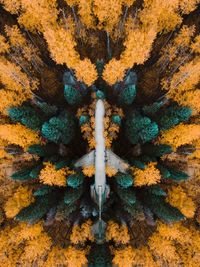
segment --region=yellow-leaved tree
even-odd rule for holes
[[[131,171],[133,175],[134,179],[134,186],[140,186],[156,184],[160,182],[161,178],[160,171],[156,168],[156,164],[158,163],[151,162],[147,164],[144,170],[138,169],[140,168],[133,167],[132,166]]]
[[[189,218],[193,218],[195,213],[196,207],[191,197],[187,196],[187,194],[186,194],[181,186],[173,186],[168,192],[167,196],[167,200],[171,206],[173,206],[179,209],[185,217]]]
[[[21,209],[30,205],[34,200],[33,196],[32,195],[32,190],[27,187],[21,186],[19,187],[18,187],[16,191],[6,202],[4,206],[5,213],[8,218],[12,218],[16,216]]]
[[[0,126],[0,137],[1,139],[6,141],[9,144],[13,144],[18,145],[25,149],[27,149],[30,145],[37,144],[41,143],[40,137],[39,137],[38,133],[33,131],[26,127],[20,124],[3,124],[1,125]]]
[[[72,232],[70,236],[70,241],[74,244],[84,244],[87,240],[94,241],[94,237],[92,233],[92,222],[91,220],[87,220],[87,221],[80,225],[74,225],[72,229]]]
[[[193,144],[191,143],[200,138],[200,125],[196,124],[180,124],[162,133],[159,139],[159,142],[162,144],[167,144],[169,145],[175,150],[182,145]]]
[[[67,176],[74,173],[75,172],[68,169],[70,168],[66,167],[62,168],[58,170],[56,168],[53,164],[49,162],[45,162],[44,165],[45,166],[41,171],[39,177],[40,182],[49,185],[66,186],[66,184]]]
[[[130,239],[130,236],[128,232],[128,227],[125,225],[120,225],[113,221],[108,221],[106,231],[106,239],[107,241],[111,241],[112,240],[118,244],[125,244],[129,243]]]

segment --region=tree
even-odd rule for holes
[[[71,140],[73,138],[74,132],[74,122],[72,116],[67,112],[65,112],[56,117],[52,117],[48,122],[45,122],[42,126],[42,135],[49,140],[54,142],[57,143],[61,143],[68,144]]]
[[[80,186],[79,187],[75,189],[71,188],[67,188],[65,192],[64,200],[65,204],[70,205],[74,204],[81,196],[83,192],[83,187],[82,185]]]
[[[136,201],[136,199],[135,190],[132,188],[123,188],[119,186],[116,186],[116,191],[121,200],[126,204],[130,205],[134,205]]]
[[[83,173],[80,172],[72,174],[67,177],[67,185],[73,188],[76,188],[80,186],[84,181],[84,177]]]
[[[76,225],[74,225],[72,229],[72,232],[70,236],[70,241],[74,244],[84,244],[87,240],[94,241],[94,237],[92,233],[92,221],[90,220],[88,220],[81,225],[82,226]]]
[[[151,121],[150,118],[146,117],[142,117],[142,116],[137,114],[133,114],[129,116],[126,122],[126,135],[131,143],[133,144],[137,144],[139,142],[144,143],[150,141],[155,138],[158,134],[158,127],[156,123]]]
[[[36,197],[34,202],[27,207],[20,210],[16,217],[17,220],[22,221],[30,222],[34,223],[40,219],[49,211],[51,207],[57,204],[59,200],[55,195],[51,194],[52,195],[48,195],[40,196]]]
[[[39,178],[41,182],[48,185],[65,186],[66,186],[66,183],[67,175],[69,175],[74,172],[72,171],[70,171],[68,167],[60,168],[62,169],[57,170],[53,164],[49,162],[45,162],[44,165],[45,166],[40,172]]]
[[[109,222],[108,220],[106,231],[106,240],[107,242],[112,240],[118,244],[128,244],[130,240],[130,236],[128,231],[128,227],[125,225],[124,224],[120,225],[115,222],[110,220]]]
[[[174,150],[175,150],[182,145],[190,144],[194,141],[198,139],[200,136],[200,125],[194,124],[180,124],[162,133],[160,138],[159,139],[159,143],[164,144],[170,145],[173,149]]]
[[[195,213],[196,207],[191,197],[187,196],[187,195],[184,191],[181,186],[173,186],[168,192],[167,196],[167,200],[170,205],[179,209],[185,217],[189,218],[193,218]]]
[[[13,144],[18,145],[26,149],[31,145],[40,143],[40,139],[38,135],[38,133],[34,132],[31,130],[22,125],[18,124],[2,124],[4,125],[0,125],[0,138],[7,141],[9,144]]]
[[[161,176],[159,171],[156,167],[156,163],[151,162],[147,164],[145,169],[143,170],[133,167],[131,169],[134,180],[134,186],[138,186],[151,185],[159,183],[161,179]]]
[[[67,104],[74,105],[80,104],[80,103],[82,99],[82,97],[79,91],[75,88],[69,85],[65,85],[64,90],[64,96],[66,100],[69,103]]]
[[[119,102],[122,104],[131,105],[133,102],[136,96],[136,86],[134,85],[130,85],[126,87],[121,91],[121,93],[119,95]]]
[[[146,144],[141,148],[143,149],[143,153],[148,155],[151,156],[156,157],[160,157],[166,154],[168,154],[172,152],[172,148],[168,145],[156,145],[150,144]]]
[[[163,105],[164,104],[163,101],[158,101],[160,102],[154,102],[153,104],[149,105],[144,105],[142,109],[145,115],[150,116],[155,115],[160,109]]]
[[[172,222],[179,221],[184,219],[184,216],[177,208],[173,207],[167,203],[165,201],[163,196],[157,196],[153,194],[149,195],[147,192],[143,197],[143,203],[159,218],[164,221],[169,223]]]
[[[124,188],[128,188],[128,187],[132,186],[133,182],[133,177],[129,174],[117,173],[117,175],[115,175],[115,179],[118,185],[119,185]]]
[[[24,106],[9,108],[8,113],[9,117],[15,122],[19,122],[31,129],[34,130],[39,130],[41,127],[43,122],[42,117],[41,119],[39,115],[31,106],[27,106],[23,105]]]
[[[55,115],[58,109],[55,105],[51,105],[46,102],[42,101],[36,101],[36,104],[39,109],[40,107],[40,109],[46,116],[50,116]]]
[[[30,205],[33,201],[32,190],[31,190],[27,187],[23,186],[23,187],[21,186],[17,188],[17,189],[14,193],[6,202],[4,206],[4,208],[6,215],[8,218],[12,218],[16,216],[21,209],[26,207]]]
[[[158,122],[161,129],[162,130],[167,130],[180,123],[188,120],[192,113],[192,111],[190,108],[186,107],[180,107],[175,105],[171,105],[171,106],[165,109],[161,112],[159,113],[158,118]]]
[[[51,144],[45,145],[35,144],[28,147],[27,152],[29,152],[31,154],[35,154],[39,156],[39,157],[43,157],[52,156],[55,154],[55,147],[50,145]]]

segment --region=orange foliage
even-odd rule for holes
[[[115,168],[108,166],[106,166],[106,174],[108,177],[112,177],[115,176],[118,171],[118,170],[115,169]]]
[[[25,149],[29,147],[31,145],[40,143],[40,139],[37,133],[20,124],[2,124],[4,125],[0,125],[0,138],[6,141],[10,144],[13,144],[18,145]]]
[[[167,144],[170,145],[175,151],[179,146],[183,145],[190,144],[196,140],[200,138],[200,125],[194,124],[189,124],[183,125],[185,124],[180,124],[162,133],[160,138],[159,139],[159,143],[163,144]]]
[[[92,221],[90,220],[88,220],[80,226],[78,225],[76,225],[72,228],[72,232],[70,236],[70,241],[74,244],[84,244],[87,240],[94,241],[94,237],[91,230],[92,225]]]
[[[161,178],[161,177],[160,173],[158,169],[156,169],[156,163],[155,163],[152,162],[147,164],[144,170],[143,170],[133,167],[131,169],[134,179],[134,186],[138,186],[149,185],[160,183],[159,182]]]
[[[95,173],[95,168],[92,164],[91,166],[84,166],[82,171],[85,176],[92,177]]]
[[[129,243],[130,239],[130,236],[128,232],[128,227],[125,225],[120,225],[113,221],[108,221],[106,231],[106,240],[109,241],[113,240],[115,242],[119,244],[125,244]]]
[[[12,218],[16,216],[22,208],[29,206],[31,202],[33,202],[34,199],[32,195],[32,190],[31,190],[27,187],[18,187],[18,188],[11,198],[9,198],[6,202],[4,206],[5,213],[8,218]]]
[[[174,186],[168,191],[167,200],[169,203],[171,205],[179,209],[183,214],[185,216],[188,218],[193,218],[195,213],[196,208],[194,203],[192,199],[185,193],[181,186]]]
[[[44,184],[62,186],[66,186],[66,184],[67,176],[74,173],[73,171],[70,171],[68,167],[62,168],[58,170],[57,171],[55,167],[52,163],[48,162],[45,162],[44,165],[45,166],[41,171],[39,176],[40,182],[44,183]]]
[[[5,37],[2,35],[0,35],[0,42],[1,44],[0,49],[0,53],[4,53],[8,52],[10,47],[9,46],[9,45],[6,41]]]

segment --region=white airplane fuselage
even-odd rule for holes
[[[104,126],[104,119],[105,113],[104,102],[100,99],[99,99],[96,104],[95,117],[95,145],[96,143],[95,152],[95,187],[96,193],[100,193],[99,192],[100,189],[102,194],[105,192],[106,178],[106,168],[105,149]]]

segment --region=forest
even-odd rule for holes
[[[7,267],[187,267],[199,267],[200,257],[200,0],[22,0],[0,0],[0,267]],[[96,161],[98,156],[97,117],[97,108],[99,102],[104,109],[102,138],[105,146],[104,155],[105,192],[96,190],[98,171]]]

